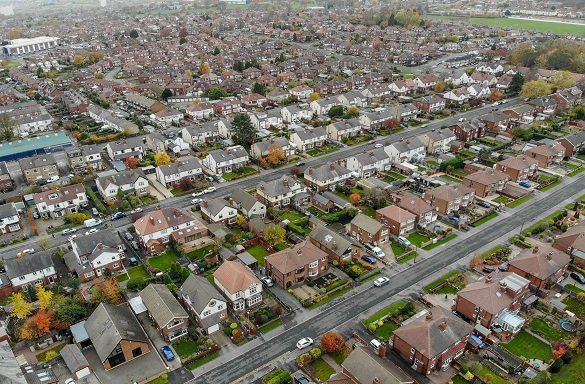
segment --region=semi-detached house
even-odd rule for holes
[[[328,254],[316,246],[308,240],[302,242],[291,247],[268,256],[265,259],[265,264],[266,274],[272,277],[279,286],[286,289],[303,283],[308,279],[314,279],[328,271]]]
[[[40,193],[34,194],[34,199],[37,210],[42,218],[57,218],[66,216],[66,215],[79,212],[80,208],[85,207],[88,205],[85,189],[83,184],[76,184],[72,185],[66,186],[56,190],[50,190]]]
[[[307,168],[304,173],[304,183],[312,190],[320,192],[328,190],[334,190],[337,185],[345,184],[346,181],[351,178],[351,171],[344,167],[336,163],[331,162],[322,165],[316,168],[310,167]]]
[[[212,143],[218,141],[220,136],[218,121],[214,122],[210,122],[204,123],[200,125],[195,125],[186,127],[181,130],[181,134],[184,141],[192,146],[196,146],[207,143]]]
[[[156,175],[159,182],[167,187],[175,188],[180,185],[181,180],[185,178],[193,181],[203,176],[202,166],[199,160],[192,156],[179,157],[174,163],[157,166],[156,171]]]
[[[475,197],[475,189],[458,184],[454,185],[445,185],[428,190],[423,194],[423,199],[433,206],[437,208],[438,212],[442,214],[449,214],[457,211],[462,208],[465,208],[473,202]]]
[[[362,127],[358,118],[354,118],[346,120],[341,120],[330,124],[326,127],[326,131],[329,138],[334,141],[341,141],[345,138],[349,138],[357,136],[362,133]]]
[[[190,274],[179,290],[182,301],[188,312],[192,314],[199,326],[209,335],[220,330],[220,325],[227,317],[227,302],[218,290],[205,278],[198,275]]]
[[[235,224],[238,213],[237,209],[228,203],[228,201],[222,198],[204,198],[200,206],[203,219],[210,223],[222,223],[229,226]]]
[[[285,175],[278,179],[266,182],[259,183],[256,192],[258,200],[262,202],[267,206],[279,208],[290,205],[294,196],[307,192],[307,186],[302,184],[295,178]]]
[[[298,150],[302,152],[318,147],[322,146],[327,142],[328,138],[326,130],[322,127],[319,127],[311,129],[298,129],[293,132],[290,136],[290,142],[296,145]]]
[[[406,140],[401,139],[401,140],[384,147],[384,151],[386,152],[389,157],[391,162],[395,163],[409,162],[415,160],[423,159],[426,153],[426,148],[424,144],[417,137],[413,137]]]
[[[139,295],[148,312],[149,317],[153,320],[157,329],[166,342],[170,342],[187,334],[189,323],[189,317],[187,313],[166,285],[162,284],[150,284],[141,291]]]
[[[245,149],[240,145],[236,145],[225,149],[221,149],[210,151],[204,159],[203,162],[203,166],[212,173],[220,175],[224,173],[228,173],[233,171],[236,169],[245,167],[250,162],[249,156]]]
[[[106,145],[106,150],[110,159],[114,161],[115,160],[119,160],[123,161],[130,157],[135,157],[141,160],[145,151],[145,145],[143,137],[131,137],[125,139],[114,142],[111,142]]]
[[[53,283],[57,281],[58,277],[53,258],[46,251],[42,251],[31,254],[22,255],[14,259],[6,260],[6,274],[11,283],[14,290],[20,289],[27,285],[33,285],[40,284],[44,286]]]
[[[21,219],[17,209],[14,203],[9,203],[7,204],[0,205],[0,235],[5,234],[17,232],[23,228]]]
[[[105,201],[113,201],[117,199],[118,190],[121,189],[125,194],[132,193],[141,196],[147,194],[149,186],[149,182],[145,175],[141,171],[131,169],[106,176],[99,177],[96,181],[98,191]]]
[[[369,177],[378,173],[389,170],[391,166],[390,158],[383,148],[376,148],[364,153],[361,153],[346,159],[346,166],[350,171],[358,173],[359,177]]]

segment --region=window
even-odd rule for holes
[[[249,288],[250,294],[254,294],[257,292],[257,288],[256,285],[251,285]]]
[[[25,276],[19,276],[19,280],[25,280]]]
[[[319,260],[323,262],[326,261],[327,257],[323,257]]]
[[[132,356],[135,358],[141,355],[142,353],[140,346],[139,348],[136,348],[132,350]]]
[[[415,348],[411,348],[411,352],[413,355],[416,351]]]
[[[205,317],[210,315],[212,313],[210,312],[212,311],[208,310],[204,312],[203,311],[202,316],[203,316]]]
[[[118,263],[114,263],[113,266],[113,268],[116,268],[120,265]]]

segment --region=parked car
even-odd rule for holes
[[[390,279],[388,277],[384,276],[379,278],[378,277],[375,281],[374,279],[374,284],[376,287],[380,287],[389,283],[390,281]]]
[[[523,181],[519,183],[519,185],[525,188],[530,188],[532,187],[531,183],[530,183],[526,181]]]
[[[73,378],[69,378],[65,380],[64,384],[76,384]]]
[[[397,239],[399,244],[404,247],[409,248],[411,245],[410,241],[407,238],[403,236],[399,236]]]
[[[459,224],[460,220],[459,217],[453,215],[449,215],[447,216],[448,220],[449,220],[456,224]]]
[[[213,182],[214,180],[215,179],[211,176],[206,176],[205,179],[210,182]]]
[[[504,272],[507,271],[509,266],[508,262],[505,262],[501,263],[498,267],[499,270]]]
[[[199,198],[195,198],[191,200],[191,204],[192,204],[196,205],[201,203],[202,201],[203,200]]]
[[[484,264],[483,263],[482,268],[483,272],[490,273],[494,272],[496,269],[495,267],[490,265]]]
[[[97,208],[93,207],[95,208],[92,208],[92,214],[95,216],[99,216],[99,210],[98,212]]]
[[[131,243],[130,243],[132,248],[137,251],[139,250],[139,244],[135,241],[131,241]]]
[[[59,176],[57,175],[49,177],[46,181],[48,182],[46,183],[50,183],[55,182],[59,180]]]
[[[132,266],[136,266],[138,265],[138,261],[135,257],[131,257],[127,260],[129,260],[129,264]]]
[[[491,204],[485,201],[480,200],[476,200],[476,204],[482,207],[487,208],[491,208]]]
[[[38,211],[34,210],[36,211],[33,211],[33,218],[35,219],[39,219],[40,217],[40,213],[39,215]]]
[[[29,248],[31,249],[25,249],[21,251],[22,253],[27,254],[31,254],[35,253],[35,249],[33,248]]]
[[[165,359],[170,362],[170,361],[174,360],[175,356],[173,352],[169,346],[165,345],[166,346],[161,347],[161,352]]]
[[[372,256],[367,255],[363,255],[361,258],[361,259],[370,264],[376,264],[376,259]]]
[[[297,167],[301,167],[305,165],[307,163],[303,162],[298,162],[296,165]]]
[[[131,241],[134,240],[133,235],[129,232],[124,232],[124,236],[127,241]]]
[[[373,146],[376,148],[383,148],[384,146],[384,145],[380,143],[377,143]]]
[[[462,118],[464,117],[460,118],[459,117],[458,122],[462,122],[466,121],[466,118]]]
[[[216,191],[216,187],[211,186],[211,187],[206,188],[204,191],[204,193],[210,193]]]
[[[124,212],[117,212],[111,215],[111,221],[113,221],[121,219],[127,216],[126,215]]]
[[[73,228],[69,228],[71,229],[66,229],[62,231],[62,235],[68,235],[72,233],[76,232],[77,229]]]
[[[200,191],[198,192],[192,193],[192,197],[196,197],[203,196],[205,192],[204,191]]]
[[[135,213],[139,213],[143,211],[143,209],[139,207],[140,208],[137,208],[131,211],[130,213],[134,214]]]
[[[268,287],[272,287],[274,284],[273,280],[269,277],[267,276],[265,276],[261,278],[261,281]]]
[[[299,340],[296,345],[297,348],[302,350],[303,349],[313,344],[313,339],[308,337],[306,337]]]
[[[90,229],[84,233],[86,234],[84,235],[88,235],[99,231],[98,230],[97,228],[92,228]]]
[[[582,274],[578,272],[572,272],[570,275],[570,277],[582,284],[585,284],[585,276]]]
[[[301,373],[298,373],[294,375],[293,380],[295,384],[308,384],[310,383],[306,376]]]

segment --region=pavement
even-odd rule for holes
[[[482,252],[492,247],[494,243],[504,242],[520,229],[522,225],[541,218],[571,202],[583,192],[583,180],[579,178],[565,178],[560,187],[546,193],[537,194],[533,199],[513,211],[505,211],[497,218],[460,236],[452,241],[437,248],[433,256],[424,256],[417,258],[417,262],[405,267],[391,276],[389,284],[380,288],[372,289],[371,282],[359,287],[324,310],[312,311],[296,317],[288,326],[270,333],[269,335],[255,339],[238,349],[226,353],[209,363],[193,371],[196,378],[194,383],[226,383],[237,381],[241,372],[255,372],[283,355],[295,350],[294,345],[300,339],[307,336],[316,339],[327,331],[353,321],[358,317],[381,309],[402,296],[415,295],[422,291],[423,285],[437,278],[453,268],[467,268],[468,259],[472,258],[477,252]]]

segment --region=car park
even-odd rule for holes
[[[389,283],[390,281],[389,277],[383,276],[379,278],[378,277],[375,281],[374,279],[374,284],[376,287],[380,287]]]
[[[175,359],[175,356],[173,352],[169,346],[165,345],[166,346],[161,347],[161,352],[165,359],[170,362],[171,361]]]
[[[572,272],[569,276],[578,282],[582,284],[585,284],[585,276],[582,274],[578,272]]]
[[[370,264],[376,264],[376,260],[373,256],[365,255],[364,255],[360,258],[364,261]]]
[[[212,186],[207,188],[204,191],[204,193],[210,193],[216,191],[216,188]]]
[[[306,376],[301,373],[298,373],[293,376],[293,378],[294,384],[310,384],[309,380],[306,377]]]
[[[313,339],[308,337],[306,337],[301,339],[296,343],[296,347],[301,350],[313,344]]]
[[[271,287],[274,286],[274,282],[273,281],[270,277],[266,276],[265,276],[261,278],[261,280],[267,287]]]

